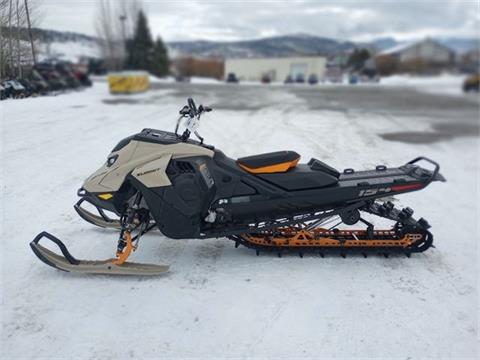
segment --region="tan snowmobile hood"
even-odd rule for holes
[[[169,145],[132,140],[128,144],[119,150],[109,154],[108,158],[111,159],[117,157],[111,166],[107,162],[89,177],[84,181],[83,187],[86,191],[96,193],[117,191],[123,183],[127,175],[131,172],[136,178],[144,183],[148,187],[152,187],[169,186],[171,183],[165,171],[171,158],[178,158],[196,156],[204,156],[213,157],[214,151],[201,146],[185,143],[167,144]]]

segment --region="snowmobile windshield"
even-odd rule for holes
[[[113,148],[111,152],[116,152],[120,150],[128,144],[135,136],[136,135],[132,135],[123,139]]]

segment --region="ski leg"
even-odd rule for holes
[[[116,265],[120,265],[124,264],[132,252],[136,249],[132,243],[132,237],[130,231],[123,231],[124,234],[122,238],[122,244],[125,243],[125,246],[121,246],[123,247],[117,251],[117,259],[112,262],[112,263]]]

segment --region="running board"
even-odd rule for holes
[[[42,232],[36,236],[34,240],[29,244],[35,254],[41,261],[50,266],[63,271],[76,273],[91,274],[124,275],[149,276],[154,276],[163,274],[169,271],[169,265],[164,265],[146,264],[140,263],[126,262],[121,265],[116,265],[112,262],[116,259],[100,260],[78,260],[71,255],[64,244],[59,239],[47,232]],[[63,256],[56,253],[39,244],[39,242],[43,237],[56,244],[62,252]]]

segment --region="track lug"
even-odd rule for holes
[[[256,250],[256,256],[259,256],[260,255],[260,251],[258,250]]]
[[[385,258],[389,258],[389,253],[385,253],[383,254]]]
[[[280,259],[282,256],[282,252],[278,252],[277,255]]]
[[[235,248],[238,248],[240,244],[237,240],[235,243]]]
[[[346,258],[346,253],[342,252],[340,254],[342,258]]]
[[[411,256],[412,255],[408,252],[405,253],[405,254],[407,258],[410,258]]]
[[[304,254],[301,252],[299,252],[299,257],[302,258],[303,258]]]
[[[362,253],[363,257],[366,258],[367,258],[367,253],[363,252]]]
[[[319,254],[321,258],[324,258],[324,253],[320,252]]]

